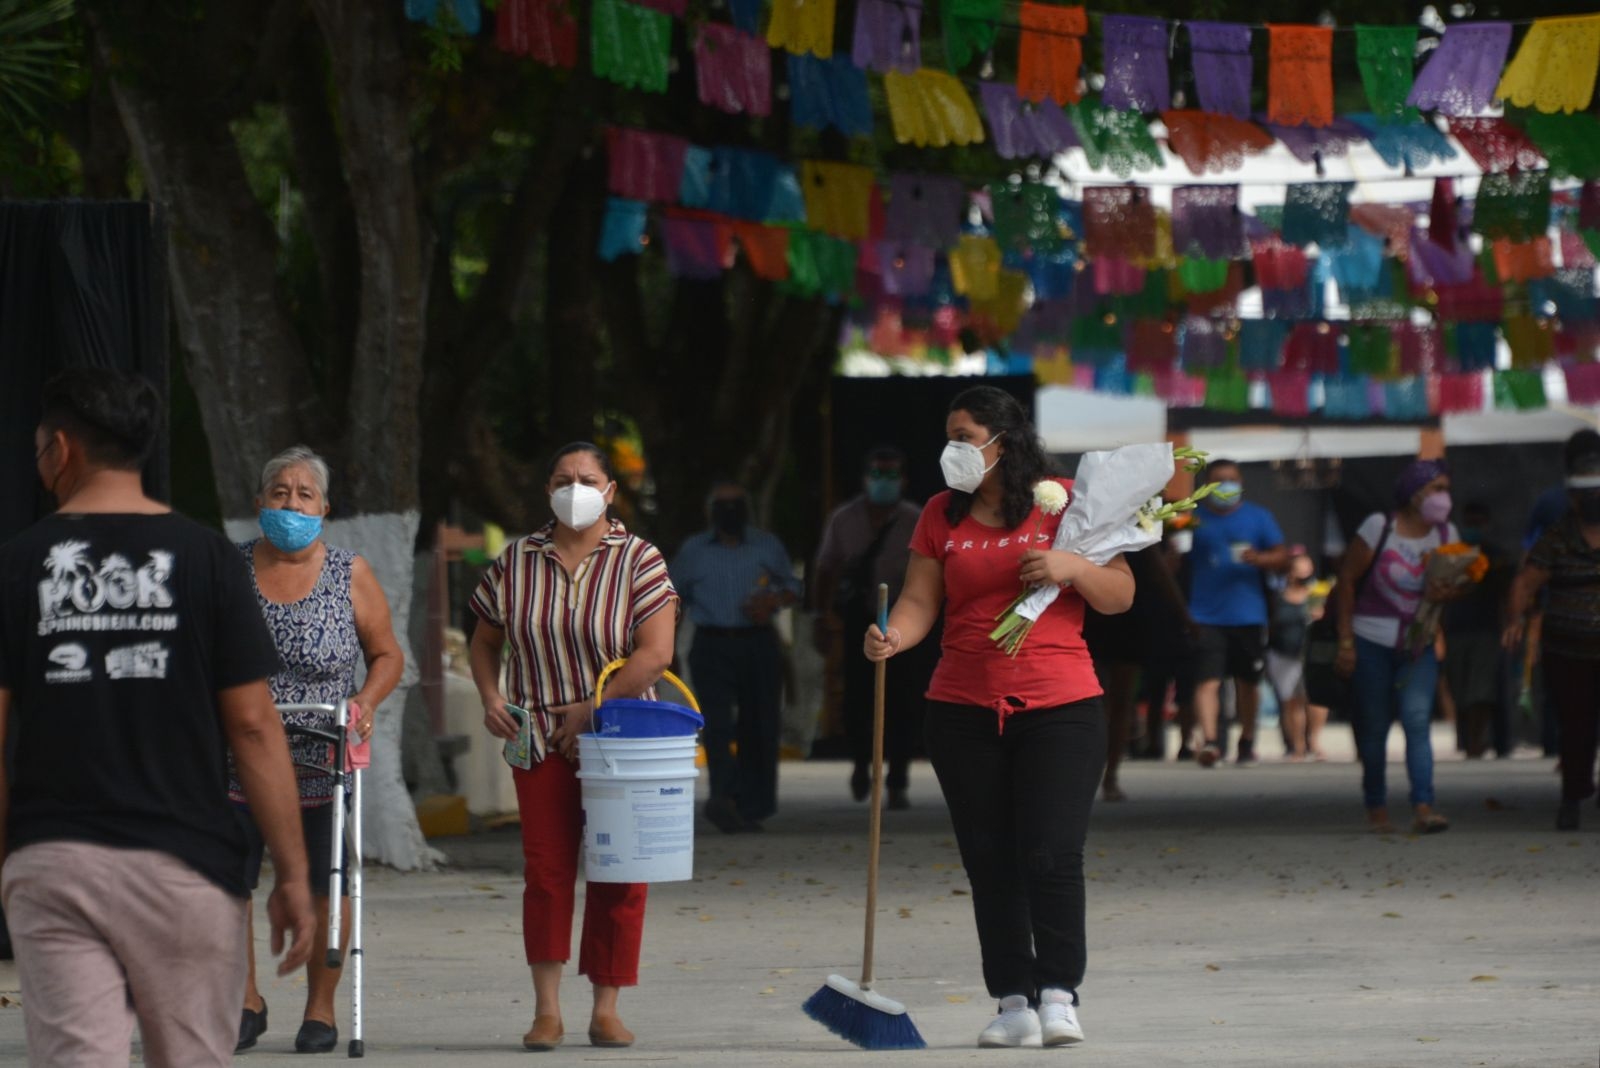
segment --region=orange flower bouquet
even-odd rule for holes
[[[1426,592],[1440,585],[1454,589],[1481,582],[1489,570],[1489,561],[1477,547],[1460,542],[1452,542],[1438,547],[1427,554],[1423,576],[1424,597],[1413,620],[1407,630],[1407,644],[1415,656],[1436,639],[1446,601],[1429,599]]]

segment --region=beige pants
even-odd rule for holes
[[[246,977],[244,899],[233,897],[174,857],[158,851],[113,848],[83,842],[53,841],[25,846],[9,856],[0,875],[0,890],[15,949],[21,982],[29,1064],[54,1068],[98,1068],[129,1065],[132,1028],[137,1017],[145,1064],[160,1068],[232,1064]]]

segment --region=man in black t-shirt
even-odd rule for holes
[[[133,375],[80,368],[47,382],[35,440],[38,472],[61,508],[0,548],[0,738],[13,735],[14,764],[0,771],[0,888],[19,962],[30,1063],[126,1063],[136,1016],[146,1064],[226,1063],[232,1058],[245,973],[245,840],[227,800],[225,753],[232,746],[252,810],[273,853],[278,882],[268,902],[275,953],[292,936],[281,972],[305,962],[314,930],[294,776],[282,725],[264,682],[279,664],[237,550],[226,540],[143,495],[139,472],[160,420],[160,401],[149,384]]]

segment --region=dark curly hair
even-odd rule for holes
[[[963,391],[951,403],[947,412],[966,411],[975,423],[988,429],[991,434],[1003,434],[1004,450],[998,462],[1002,488],[1001,515],[1006,529],[1013,529],[1021,525],[1033,508],[1033,488],[1036,483],[1057,473],[1023,405],[1011,394],[994,387],[980,386]],[[946,511],[947,521],[954,527],[971,512],[973,494],[952,489]]]

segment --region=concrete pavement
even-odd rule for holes
[[[1089,1041],[1075,1049],[981,1052],[972,1046],[994,1007],[982,987],[966,882],[930,770],[915,766],[911,811],[887,814],[877,946],[879,990],[908,1004],[931,1049],[918,1053],[863,1053],[833,1038],[798,1008],[833,970],[852,977],[860,957],[866,808],[848,800],[843,763],[784,764],[781,812],[761,835],[725,836],[700,823],[696,880],[652,888],[641,987],[624,995],[624,1018],[641,1039],[632,1050],[600,1051],[586,1045],[587,989],[573,975],[564,1005],[570,1044],[551,1055],[519,1051],[533,1005],[520,942],[520,858],[515,829],[437,842],[453,860],[450,870],[421,875],[369,872],[367,1060],[377,1064],[494,1066],[535,1060],[700,1065],[965,1064],[1052,1058],[1115,1066],[1393,1065],[1588,1066],[1600,1060],[1600,813],[1586,804],[1582,832],[1552,830],[1557,781],[1548,758],[1466,762],[1440,758],[1439,806],[1454,822],[1447,835],[1375,837],[1362,832],[1357,767],[1347,762],[1212,769],[1133,762],[1122,775],[1129,802],[1097,807],[1087,858],[1091,954],[1081,1013]],[[239,1063],[278,1063],[289,1057],[304,981],[268,979],[271,1030]],[[0,1007],[0,1064],[24,1063],[21,1011]],[[1404,767],[1390,765],[1392,795],[1404,799]]]

